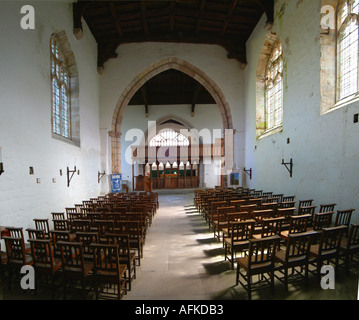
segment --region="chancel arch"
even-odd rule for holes
[[[122,123],[125,110],[133,96],[146,82],[155,76],[167,70],[174,69],[180,71],[196,80],[209,92],[219,109],[221,117],[223,130],[228,129],[233,129],[232,115],[231,114],[230,108],[222,91],[212,79],[201,70],[188,62],[175,57],[168,57],[153,64],[143,71],[132,80],[122,93],[119,99],[114,112],[112,122],[112,131],[108,132],[111,138],[111,151],[112,173],[121,173],[121,147]]]

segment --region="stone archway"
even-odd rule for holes
[[[202,71],[188,62],[175,57],[168,57],[157,62],[145,69],[132,80],[122,93],[119,99],[114,112],[112,122],[112,131],[108,132],[111,138],[111,149],[112,173],[121,173],[121,137],[122,133],[121,129],[124,112],[128,104],[136,92],[151,78],[169,69],[175,69],[184,73],[193,78],[203,85],[206,89],[213,97],[219,109],[222,118],[223,130],[228,129],[233,129],[233,123],[230,108],[221,90],[212,79],[211,79]]]

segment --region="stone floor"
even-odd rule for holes
[[[247,300],[247,294],[241,286],[235,286],[235,271],[231,270],[229,263],[224,260],[224,251],[221,244],[214,240],[213,234],[209,229],[203,218],[196,211],[193,205],[193,192],[186,192],[179,193],[159,194],[160,207],[148,232],[141,266],[137,267],[137,278],[133,283],[133,289],[124,297],[124,301],[189,300],[223,300]],[[281,283],[276,280],[274,296],[268,288],[253,293],[253,300],[357,300],[358,292],[358,280],[359,268],[353,268],[348,276],[343,271],[335,282],[335,290],[323,290],[317,282],[314,275],[310,275],[310,284],[307,288],[302,282],[290,284],[289,291],[285,292]],[[24,293],[16,289],[9,292],[5,283],[1,282],[0,296],[1,300],[14,299],[24,300],[29,299],[50,299],[50,294],[45,288],[40,289],[37,296],[30,292]],[[68,299],[83,299],[76,290],[68,295]],[[56,290],[56,299],[62,299],[62,290]],[[85,299],[93,299],[91,292]]]

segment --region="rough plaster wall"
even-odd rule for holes
[[[260,22],[247,44],[249,63],[245,73],[246,137],[246,167],[253,168],[254,176],[252,181],[246,180],[249,187],[297,196],[297,200],[314,199],[315,206],[326,203],[338,203],[337,209],[359,208],[359,167],[358,144],[359,125],[353,123],[353,114],[358,113],[359,103],[354,103],[320,116],[320,1],[275,1],[275,21],[273,31],[279,35],[283,45],[285,60],[284,116],[283,131],[256,141],[255,128],[255,72],[261,47],[264,41],[265,33]],[[287,170],[281,164],[281,160],[289,161],[292,157],[294,164],[292,180]],[[286,144],[289,137],[291,144]],[[354,217],[357,223],[359,219]]]
[[[72,7],[70,3],[62,4],[37,2],[27,3],[35,7],[35,30],[21,30],[20,25],[20,2],[0,2],[0,39],[2,44],[0,52],[0,143],[5,172],[0,176],[0,225],[22,226],[24,229],[34,227],[33,218],[49,218],[52,227],[50,212],[63,212],[66,207],[98,195],[100,190],[97,180],[97,172],[100,168],[99,105],[99,87],[97,71],[97,55],[96,44],[89,30],[85,27],[83,40],[77,41],[72,34]],[[81,148],[53,139],[51,133],[50,39],[51,34],[57,30],[65,30],[76,59],[80,80],[80,112]],[[80,176],[75,175],[67,188],[66,169],[68,165],[71,170],[75,164],[80,171]],[[29,166],[34,167],[34,175],[29,174]],[[40,178],[40,184],[36,183],[36,178]],[[64,175],[58,174],[61,168]],[[56,178],[56,184],[51,180]]]

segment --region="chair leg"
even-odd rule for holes
[[[251,287],[251,280],[252,276],[247,274],[247,286],[248,296],[248,300],[252,300],[251,289],[252,285]]]
[[[284,276],[285,290],[287,293],[288,289],[288,269],[286,266],[284,269]]]

